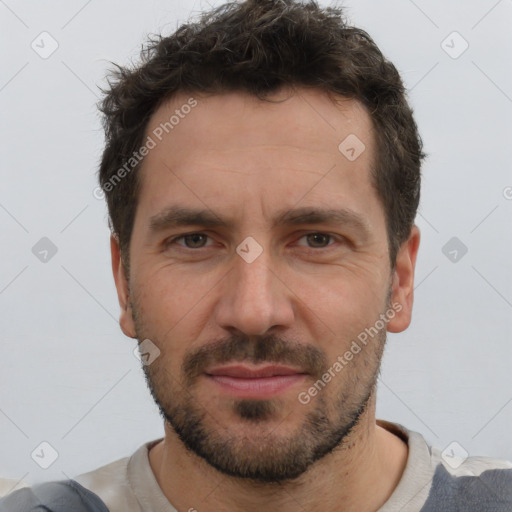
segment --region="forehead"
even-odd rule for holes
[[[183,146],[183,141],[195,145],[195,152],[203,152],[208,150],[233,149],[251,144],[255,146],[279,141],[307,149],[308,145],[314,144],[320,150],[333,150],[350,134],[357,135],[367,147],[373,146],[373,125],[366,108],[358,101],[315,89],[298,89],[293,92],[284,88],[262,100],[245,92],[235,92],[207,95],[180,92],[160,106],[150,119],[146,132],[154,137],[161,149],[151,154],[166,152],[161,146],[173,146],[174,158],[190,156],[190,147]],[[224,149],[218,146],[219,141],[224,142]]]
[[[304,200],[302,206],[320,199],[327,208],[336,202],[355,207],[363,198],[377,200],[370,178],[374,155],[374,137],[372,121],[364,106],[357,101],[335,96],[336,103],[323,90],[299,89],[293,92],[282,89],[264,101],[246,93],[238,92],[210,95],[180,93],[160,106],[148,123],[145,136],[152,139],[154,146],[145,158],[141,170],[141,186],[139,206],[144,216],[152,216],[173,203],[215,208],[229,207],[260,212],[270,215],[273,206],[280,210]],[[377,207],[360,204],[360,209],[367,210]]]

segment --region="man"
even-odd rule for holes
[[[365,511],[512,511],[512,462],[473,456],[458,466],[448,463],[421,435],[402,426],[375,418],[376,385],[387,332],[401,332],[409,326],[413,302],[414,272],[420,237],[414,221],[420,196],[421,141],[398,74],[364,31],[345,25],[339,10],[281,0],[249,0],[222,6],[154,43],[137,69],[120,69],[102,104],[107,139],[98,177],[109,207],[113,272],[121,308],[120,326],[127,336],[138,339],[147,383],[165,421],[165,437],[143,444],[134,455],[72,479],[21,489],[0,500],[0,510],[36,510],[145,511]]]

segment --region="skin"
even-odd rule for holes
[[[111,237],[112,265],[121,310],[120,325],[127,337],[152,340],[161,353],[144,371],[160,411],[183,423],[196,412],[203,428],[205,447],[221,447],[225,461],[240,470],[257,467],[281,471],[270,463],[286,459],[286,451],[298,447],[307,454],[328,434],[308,431],[306,419],[322,413],[331,434],[357,419],[335,448],[301,469],[300,474],[272,481],[229,475],[186,446],[166,420],[165,438],[149,452],[150,465],[164,494],[177,510],[220,511],[337,511],[377,511],[392,494],[405,468],[409,449],[404,442],[375,423],[375,386],[387,332],[402,332],[410,324],[413,301],[414,271],[420,236],[416,225],[398,251],[395,270],[391,273],[384,210],[370,180],[375,144],[371,118],[359,102],[339,97],[335,104],[322,90],[300,89],[275,93],[279,103],[267,103],[240,92],[218,95],[179,94],[161,106],[149,122],[147,135],[193,95],[199,103],[146,157],[141,170],[142,184],[130,246],[130,275],[126,275],[116,237]],[[393,302],[402,306],[373,340],[306,405],[296,398],[301,391],[307,391],[322,373],[311,374],[261,405],[246,404],[246,413],[260,414],[259,421],[245,418],[237,401],[202,374],[188,380],[182,363],[195,355],[198,369],[204,371],[207,359],[197,359],[197,353],[219,356],[214,343],[241,350],[247,362],[255,362],[253,347],[265,347],[269,356],[288,364],[283,347],[288,347],[304,369],[320,372],[332,366],[364,329],[371,327]],[[350,208],[364,219],[367,235],[355,226],[329,222],[273,227],[271,221],[279,210],[306,207]],[[148,220],[172,204],[195,208],[205,208],[234,222],[231,227],[182,226],[151,233]],[[337,148],[349,134],[356,134],[367,149],[351,162]],[[234,249],[250,235],[264,251],[249,264]],[[191,232],[208,235],[195,240],[169,240]],[[333,238],[310,239],[313,233],[332,234]],[[314,366],[308,354],[318,355],[319,366]]]

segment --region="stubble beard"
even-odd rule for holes
[[[296,364],[302,368],[308,368],[314,379],[310,385],[323,375],[329,367],[324,354],[315,347],[296,345],[274,336],[259,338],[255,341],[245,337],[232,337],[208,344],[198,351],[187,355],[181,367],[180,380],[171,375],[165,364],[164,344],[150,337],[163,353],[150,365],[143,365],[146,382],[163,418],[172,428],[186,448],[223,474],[262,483],[293,480],[304,474],[313,464],[335,450],[344,449],[351,439],[351,434],[358,426],[374,399],[386,337],[386,330],[382,329],[357,356],[357,364],[349,364],[326,386],[333,389],[322,389],[309,405],[299,405],[308,408],[300,425],[291,433],[285,425],[287,418],[282,412],[287,404],[279,398],[262,400],[246,399],[232,399],[230,409],[236,420],[235,426],[197,398],[197,384],[204,368],[213,361],[222,363],[242,360],[257,364],[265,361]],[[136,305],[132,304],[138,340],[146,339],[148,334]],[[297,410],[294,403],[291,415]]]

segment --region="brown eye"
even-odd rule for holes
[[[332,236],[324,233],[312,233],[305,235],[311,247],[316,248],[320,248],[328,246],[329,242],[332,238]]]
[[[205,244],[207,237],[206,235],[198,233],[193,233],[195,234],[185,235],[183,238],[186,243],[185,245],[189,248],[196,248],[203,247]]]
[[[206,242],[209,237],[203,233],[191,233],[189,234],[181,235],[169,241],[168,245],[175,243],[182,247],[190,249],[196,249],[201,248],[206,246]],[[183,244],[177,242],[182,240],[186,243]]]

